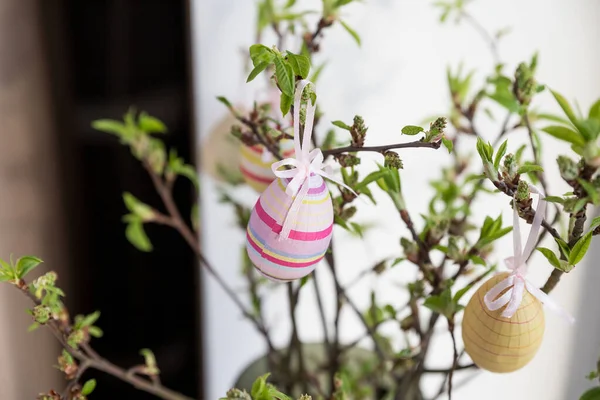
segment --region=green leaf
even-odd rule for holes
[[[517,100],[512,96],[508,94],[497,93],[493,93],[488,95],[489,98],[495,101],[502,106],[508,110],[514,113],[518,113],[520,108]]]
[[[486,263],[484,259],[479,256],[475,255],[470,255],[469,258],[473,263],[479,265],[486,266]]]
[[[575,124],[577,120],[576,116],[574,112],[568,102],[562,95],[557,92],[553,90],[550,91],[562,109],[565,114],[572,123]]]
[[[589,229],[590,233],[592,231],[599,226],[600,226],[600,217],[596,217],[591,221]]]
[[[86,316],[82,319],[80,324],[78,324],[80,328],[84,327],[88,327],[92,325],[99,319],[100,315],[100,311],[95,311],[95,312]]]
[[[359,46],[361,46],[361,41],[360,37],[357,33],[356,31],[355,31],[348,25],[343,21],[341,20],[339,20],[340,23],[343,27],[354,39]]]
[[[371,183],[376,181],[389,175],[391,170],[389,169],[384,169],[386,170],[381,170],[375,171],[367,175],[362,181],[363,182],[358,183],[354,188],[356,191],[360,191]]]
[[[85,396],[86,396],[92,393],[94,390],[96,386],[96,380],[94,379],[89,379],[91,380],[86,381],[81,390],[81,394]]]
[[[139,221],[134,221],[129,223],[126,229],[126,236],[130,243],[140,251],[148,252],[152,251],[153,247],[143,228],[143,224]]]
[[[97,130],[100,131],[117,135],[122,136],[127,134],[127,129],[125,125],[121,122],[116,120],[108,119],[101,119],[92,122],[92,127]]]
[[[584,146],[586,142],[581,134],[567,127],[555,125],[556,126],[549,126],[541,129],[545,132],[558,139],[580,146]]]
[[[90,326],[88,329],[89,334],[93,337],[98,338],[102,337],[103,336],[103,332],[99,327],[95,326]]]
[[[142,112],[139,117],[138,122],[138,127],[141,131],[149,133],[167,133],[167,127],[162,121],[155,117],[150,116],[146,112]]]
[[[570,254],[570,249],[568,243],[567,243],[563,240],[560,238],[554,238],[562,252],[567,258]]]
[[[425,299],[424,306],[436,312],[449,318],[457,311],[452,301],[450,290],[451,289],[447,288],[439,295],[433,295]]]
[[[453,142],[449,139],[447,139],[444,135],[441,140],[442,140],[443,145],[445,146],[448,151],[449,154],[452,153],[453,149]]]
[[[265,62],[269,64],[273,62],[273,60],[277,58],[273,50],[266,46],[261,44],[255,44],[249,47],[250,56],[254,66],[256,67],[257,65]]]
[[[0,271],[9,278],[5,280],[15,279],[14,278],[16,277],[15,272],[17,272],[13,269],[12,265],[0,259]]]
[[[584,137],[589,140],[595,137],[588,127],[579,120],[578,119],[573,110],[565,98],[560,94],[556,92],[551,90],[553,95],[565,114],[571,122]]]
[[[185,164],[183,159],[177,156],[177,153],[175,149],[171,149],[169,154],[168,171],[173,174],[183,176],[190,180],[194,185],[196,189],[199,189],[199,182],[198,175],[194,166],[187,164]]]
[[[453,303],[458,304],[460,300],[475,284],[476,283],[472,282],[456,292],[453,298]],[[490,274],[495,271],[496,267],[491,267],[480,276],[479,277],[480,280],[483,279]]]
[[[332,121],[332,124],[338,127],[349,131],[351,130],[351,126],[350,126],[346,124],[342,121],[338,120],[334,121]]]
[[[286,9],[289,8],[293,7],[295,5],[296,1],[297,0],[288,0],[285,6]]]
[[[293,97],[291,96],[286,95],[285,93],[281,93],[280,100],[280,109],[282,113],[282,116],[286,116],[290,109],[293,101]]]
[[[580,398],[579,400],[600,400],[600,387],[596,387],[591,389],[590,389],[583,394]]]
[[[495,157],[494,162],[494,166],[497,170],[498,169],[503,156],[506,152],[507,146],[507,140],[505,140],[499,148]]]
[[[532,164],[528,164],[521,166],[517,171],[518,174],[523,174],[532,172],[536,172],[538,171],[543,172],[543,168],[541,166]]]
[[[267,68],[270,64],[269,62],[261,62],[253,68],[248,77],[246,83],[250,82],[256,78],[261,72]]]
[[[323,63],[317,67],[313,71],[313,73],[309,80],[314,83],[317,83],[318,79],[326,64],[327,63]]]
[[[123,199],[127,209],[137,216],[143,221],[151,220],[154,216],[154,212],[152,208],[138,200],[135,196],[128,192],[123,192]]]
[[[588,118],[593,119],[599,120],[600,122],[600,99],[599,99],[592,105],[589,111]]]
[[[310,62],[309,58],[303,55],[297,55],[292,53],[288,51],[287,54],[287,59],[292,68],[293,71],[296,76],[300,76],[302,79],[306,79],[310,71]]]
[[[543,199],[549,202],[563,204],[564,204],[565,200],[561,197],[557,196],[547,196]]]
[[[26,276],[30,272],[40,264],[44,261],[36,257],[32,256],[25,256],[18,259],[16,267],[16,273],[17,277],[22,278]]]
[[[582,260],[589,248],[592,238],[592,234],[593,233],[589,232],[582,237],[577,241],[573,247],[569,256],[569,264],[574,265],[578,264]]]
[[[423,128],[419,126],[407,125],[402,128],[401,133],[407,135],[411,135],[411,136],[419,134],[419,133],[424,131],[424,129]]]
[[[598,205],[600,202],[600,195],[597,190],[596,187],[589,182],[584,180],[580,178],[577,178],[578,183],[583,187],[589,196],[591,198],[594,205]]]
[[[542,247],[538,247],[537,250],[544,255],[550,264],[554,267],[560,270],[562,270],[560,263],[558,258],[553,251],[547,248]]]
[[[354,1],[355,0],[337,0],[334,5],[335,8],[337,8],[348,4]]]
[[[252,386],[251,393],[252,398],[260,398],[267,389],[266,379],[270,376],[270,372],[261,376],[256,379]]]
[[[230,103],[228,99],[222,96],[218,96],[217,99],[220,102],[225,105],[228,109],[232,109],[233,107],[231,103]]]
[[[295,81],[293,71],[291,65],[286,62],[281,56],[274,57],[274,61],[276,69],[275,74],[279,86],[283,94],[293,98],[294,94],[295,85]]]

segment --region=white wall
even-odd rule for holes
[[[338,119],[347,120],[360,113],[369,125],[368,144],[379,144],[401,140],[400,126],[421,123],[423,118],[448,111],[449,102],[445,80],[445,67],[464,60],[466,67],[486,71],[493,66],[485,41],[469,26],[439,25],[430,1],[419,0],[371,0],[347,7],[347,20],[362,36],[364,45],[360,49],[339,26],[327,31],[322,50],[329,62],[320,79],[318,90],[319,102],[327,113],[323,121]],[[491,1],[478,0],[468,8],[491,32],[510,25],[513,29],[500,46],[501,57],[514,69],[517,62],[530,58],[534,51],[540,51],[539,78],[572,99],[576,97],[584,110],[600,95],[600,48],[596,45],[600,32],[600,4],[595,0],[532,0],[525,2],[517,0]],[[486,399],[527,398],[558,400],[575,398],[586,383],[582,375],[592,368],[591,362],[600,350],[598,335],[588,334],[578,349],[573,349],[582,332],[599,332],[598,314],[579,314],[581,299],[598,304],[596,290],[583,283],[592,276],[592,265],[580,265],[553,293],[553,297],[579,318],[576,326],[570,326],[548,312],[546,337],[539,354],[529,366],[511,375],[483,374],[456,393],[460,399],[480,399],[484,390]],[[196,0],[193,4],[198,132],[200,139],[205,139],[226,110],[214,97],[222,94],[237,102],[247,101],[258,86],[243,85],[241,50],[253,43],[254,2],[243,0]],[[211,278],[206,275],[204,305],[207,399],[216,399],[226,391],[246,364],[265,350],[263,342]],[[362,242],[349,238],[344,231],[336,230],[334,238],[342,282],[348,282],[360,271],[382,258],[399,254],[398,238],[407,233],[392,207],[383,195],[378,208],[363,205],[357,218],[378,223]],[[215,182],[204,176],[202,188],[203,247],[208,257],[235,287],[243,287],[243,281],[239,276],[239,249],[244,239],[228,207],[218,204]],[[432,193],[427,182],[438,176],[439,168],[452,162],[445,151],[419,150],[401,151],[405,166],[402,177],[409,209],[414,216],[425,210],[427,197]],[[406,294],[397,285],[415,274],[411,266],[405,264],[378,281],[367,279],[351,291],[358,304],[366,306],[371,288],[376,288],[381,300],[399,304]],[[266,300],[268,323],[274,328],[276,344],[284,345],[288,339],[287,307],[283,288]],[[299,310],[300,335],[303,340],[318,340],[321,334],[312,287],[302,292]],[[544,160],[550,179],[551,191],[557,194],[564,192],[554,160],[561,149],[556,141],[545,138]],[[507,197],[488,196],[474,206],[478,217],[503,211],[506,221],[511,221]],[[361,333],[361,325],[350,311],[342,319],[342,338],[351,340]],[[451,357],[444,337],[433,350],[429,365],[446,366]],[[540,285],[551,270],[537,255],[531,267],[531,279]],[[325,267],[320,267],[328,311],[333,312],[332,285]],[[493,139],[498,128],[483,118],[476,122],[486,138]],[[510,251],[510,236],[500,242],[497,259],[501,261]],[[549,95],[543,94],[537,104],[546,109],[557,110]],[[523,131],[511,135],[509,149],[516,149],[524,138]],[[240,191],[237,195],[252,205],[257,196],[249,191]],[[360,168],[366,171],[373,169],[374,165],[367,157]],[[297,3],[320,6],[317,0],[304,0]],[[437,389],[437,382],[428,382],[427,390]],[[458,373],[457,382],[465,375]]]

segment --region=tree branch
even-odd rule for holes
[[[438,149],[441,145],[441,141],[433,142],[425,142],[420,140],[411,142],[385,145],[377,146],[365,146],[361,147],[349,146],[338,148],[331,149],[327,150],[323,150],[324,157],[335,155],[343,153],[362,152],[383,152],[389,150],[395,149],[412,148],[425,148]]]
[[[64,323],[64,328],[59,324],[57,320],[50,320],[45,325],[54,335],[59,342],[69,354],[81,362],[80,368],[83,370],[78,371],[77,381],[86,369],[94,369],[104,372],[130,384],[138,389],[154,395],[165,400],[193,400],[191,398],[171,390],[163,386],[135,376],[130,376],[126,370],[113,364],[100,356],[92,349],[88,342],[82,348],[92,351],[87,354],[69,345],[66,338],[73,329],[70,323]],[[30,298],[36,306],[41,305],[41,301],[34,296],[29,290],[27,284],[17,286],[23,294]],[[71,390],[76,383],[71,382],[66,390]]]
[[[275,351],[275,348],[270,338],[269,332],[260,319],[247,310],[240,298],[211,265],[200,250],[199,242],[193,232],[185,222],[182,217],[177,207],[173,198],[171,189],[163,179],[155,173],[147,162],[143,163],[151,178],[155,188],[162,200],[167,210],[168,215],[164,215],[158,214],[157,220],[176,229],[186,241],[190,247],[194,252],[204,268],[209,272],[229,297],[238,307],[246,318],[251,321],[259,332],[264,336],[270,351]]]

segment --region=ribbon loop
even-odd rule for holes
[[[316,148],[310,151],[311,141],[315,111],[315,105],[309,100],[306,105],[306,115],[303,134],[300,134],[300,111],[302,94],[307,85],[312,83],[307,80],[301,80],[297,85],[294,99],[293,122],[295,158],[288,158],[272,164],[272,171],[277,178],[291,178],[286,188],[286,194],[295,197],[285,217],[279,237],[281,239],[288,239],[292,224],[309,189],[309,180],[312,175],[318,175],[332,181],[356,194],[350,187],[332,177],[330,171],[323,163],[324,157],[320,149]],[[279,170],[280,167],[292,167],[286,170]]]
[[[506,306],[501,315],[507,318],[511,318],[519,308],[526,290],[550,309],[572,323],[574,319],[545,293],[529,282],[525,277],[527,270],[526,261],[534,250],[541,228],[546,208],[546,202],[541,191],[534,186],[530,184],[530,192],[538,194],[539,199],[525,247],[522,248],[520,232],[520,221],[516,201],[513,199],[513,256],[506,258],[504,263],[511,272],[507,278],[498,283],[488,291],[484,297],[484,302],[489,310],[494,311]]]

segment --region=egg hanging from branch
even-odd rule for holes
[[[476,365],[488,371],[500,373],[513,372],[523,367],[532,360],[541,345],[545,328],[544,312],[542,303],[535,297],[525,290],[522,300],[514,315],[510,318],[502,316],[503,308],[493,311],[487,308],[484,301],[485,294],[493,287],[507,277],[509,273],[503,273],[493,277],[480,287],[472,297],[465,309],[462,324],[462,336],[466,351]]]
[[[252,212],[247,229],[247,250],[251,261],[261,274],[273,281],[286,282],[301,278],[311,273],[317,264],[324,256],[331,241],[333,226],[333,208],[329,191],[323,179],[318,175],[313,175],[308,179],[309,190],[290,223],[291,230],[285,240],[281,235],[283,224],[295,198],[286,194],[286,188],[291,179],[277,178],[261,195]]]
[[[298,83],[294,99],[294,157],[286,158],[272,164],[271,169],[276,178],[260,196],[251,214],[247,229],[247,251],[250,259],[254,265],[265,277],[278,282],[287,282],[301,278],[311,273],[317,264],[326,255],[332,236],[334,215],[332,202],[329,191],[323,178],[331,180],[351,191],[345,184],[334,179],[324,164],[324,157],[320,149],[310,149],[315,106],[311,99],[306,102],[306,109],[303,136],[300,131],[300,110],[303,90],[310,82],[303,80]]]
[[[543,304],[572,323],[574,319],[567,313],[544,292],[526,278],[528,268],[527,261],[536,245],[545,214],[546,204],[542,193],[534,186],[530,185],[530,191],[540,196],[525,247],[522,248],[517,201],[513,199],[513,256],[505,259],[505,263],[510,271],[496,275],[484,283],[472,297],[464,311],[462,326],[462,333],[465,349],[476,365],[491,372],[505,373],[515,371],[523,367],[533,359],[542,342],[545,326],[545,322]]]

